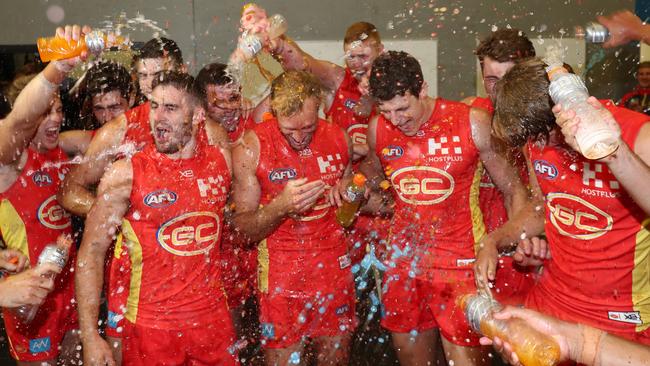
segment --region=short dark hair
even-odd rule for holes
[[[482,64],[485,57],[489,57],[499,62],[517,61],[523,59],[535,56],[535,50],[532,43],[524,33],[524,32],[517,29],[500,29],[490,34],[491,35],[481,41],[475,52]]]
[[[121,65],[115,62],[109,61],[101,61],[94,65],[88,70],[84,79],[84,84],[82,88],[86,92],[88,97],[114,91],[118,91],[122,97],[128,100],[134,90],[133,81],[129,72]]]
[[[163,37],[158,38],[154,38],[145,43],[135,54],[133,58],[133,64],[140,60],[154,58],[168,58],[174,62],[177,66],[181,66],[183,62],[182,52],[176,42],[170,39]]]
[[[362,41],[369,39],[374,41],[379,44],[381,43],[381,39],[376,27],[372,23],[366,22],[358,22],[351,25],[346,31],[344,39],[344,43],[345,45],[349,44],[353,42]]]
[[[645,62],[640,62],[638,66],[637,70],[643,68],[650,68],[650,61],[643,61]]]
[[[165,71],[159,75],[161,76],[154,78],[152,85],[152,90],[159,86],[172,86],[180,90],[189,94],[193,97],[196,97],[196,93],[194,87],[194,78],[190,75],[186,73],[175,71]]]
[[[381,101],[388,101],[398,95],[403,96],[408,91],[417,98],[422,89],[423,81],[423,75],[421,67],[417,59],[405,52],[401,51],[389,51],[376,58],[373,64],[369,80],[370,94]]]
[[[531,139],[540,139],[547,140],[549,132],[555,127],[555,118],[552,112],[553,103],[548,91],[550,82],[546,70],[546,65],[538,58],[531,58],[515,64],[496,84],[496,98],[493,129],[495,137],[505,141],[511,147],[521,146]]]
[[[195,90],[198,97],[202,100],[207,100],[207,85],[217,85],[221,86],[229,84],[234,81],[227,71],[227,65],[222,63],[212,63],[205,66],[200,70],[195,79]]]

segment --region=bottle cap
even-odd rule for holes
[[[355,185],[360,187],[364,185],[366,181],[366,177],[362,174],[360,173],[358,173],[354,175],[353,180],[352,180]]]

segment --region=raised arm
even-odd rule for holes
[[[286,36],[283,36],[271,42],[271,53],[276,60],[281,63],[285,70],[305,70],[310,72],[318,78],[324,88],[332,92],[336,91],[343,80],[346,71],[342,67],[327,61],[316,59],[300,48],[293,40]]]
[[[302,213],[310,209],[322,195],[325,189],[325,184],[320,180],[309,182],[304,178],[288,181],[283,191],[266,205],[260,208],[261,187],[256,175],[260,152],[260,146],[259,141],[254,131],[246,131],[242,143],[233,148],[233,169],[234,173],[233,196],[233,201],[235,208],[235,213],[233,219],[233,225],[235,229],[247,243],[261,241],[271,234],[289,215]]]
[[[98,190],[98,199],[88,214],[83,239],[78,254],[75,277],[76,289],[81,336],[84,348],[84,361],[89,364],[114,364],[111,349],[98,333],[98,323],[100,296],[103,285],[104,273],[104,265],[107,251],[113,241],[124,216],[129,206],[129,199],[132,187],[133,173],[131,164],[129,160],[121,160],[116,162],[101,180]]]
[[[0,122],[0,136],[5,136],[0,141],[0,165],[10,165],[16,162],[30,142],[39,125],[42,116],[50,107],[53,98],[58,91],[59,84],[64,80],[67,75],[86,55],[85,53],[82,57],[50,62],[46,68],[33,79],[26,86],[18,96],[12,110],[6,118]],[[77,40],[82,36],[82,28],[77,25],[56,28],[56,36]],[[90,33],[90,28],[84,26],[83,33]]]
[[[62,183],[57,197],[58,201],[65,209],[74,214],[82,217],[87,215],[95,200],[94,187],[99,182],[105,171],[114,160],[123,141],[127,124],[125,115],[120,115],[100,128],[90,143],[86,152],[80,163],[72,168]]]

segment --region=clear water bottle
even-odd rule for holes
[[[69,249],[68,247],[52,244],[48,244],[43,250],[39,256],[37,266],[47,263],[56,265],[61,269],[65,268],[68,258]],[[38,311],[39,307],[38,305],[24,305],[12,310],[16,316],[22,323],[27,324],[31,323],[34,319]],[[53,279],[57,275],[51,272],[43,276],[47,276]]]
[[[534,329],[523,320],[518,318],[512,318],[503,320],[494,318],[493,314],[502,309],[502,305],[493,299],[483,295],[465,295],[460,300],[460,304],[470,325],[474,331],[492,339],[496,336],[512,345],[513,349],[523,366],[556,366],[560,360],[560,347],[554,339]]]
[[[617,150],[619,146],[619,138],[618,133],[610,128],[602,117],[599,111],[587,102],[589,95],[588,91],[581,78],[574,74],[570,74],[559,65],[549,65],[547,70],[551,82],[549,88],[549,93],[553,101],[557,104],[561,104],[564,110],[573,110],[581,121],[575,136],[579,148],[582,155],[587,158],[595,160],[609,156]]]

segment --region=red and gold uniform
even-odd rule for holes
[[[432,114],[415,136],[407,137],[388,120],[382,116],[378,118],[376,136],[376,153],[391,183],[395,204],[389,239],[390,262],[385,277],[383,302],[385,314],[381,325],[393,332],[405,333],[426,330],[438,327],[447,340],[467,347],[478,345],[478,336],[472,332],[456,302],[458,296],[476,290],[472,268],[475,257],[475,245],[486,233],[478,203],[478,185],[482,172],[478,151],[471,135],[469,115],[470,106],[437,98]]]
[[[539,283],[531,290],[525,305],[564,320],[586,324],[634,341],[650,345],[650,258],[650,219],[627,193],[605,163],[586,159],[577,152],[558,146],[540,146],[529,143],[527,150],[546,203],[546,216],[545,229],[552,256],[546,264]],[[619,123],[622,131],[622,139],[633,149],[640,128],[650,121],[647,116],[614,106],[610,100],[603,103]]]
[[[68,160],[65,154],[59,147],[42,154],[30,148],[25,151],[28,160],[16,181],[6,192],[0,194],[0,233],[8,248],[18,250],[28,257],[31,266],[35,267],[41,252],[48,244],[55,244],[60,234],[71,233],[71,223],[70,216],[59,204],[56,199],[56,193],[67,169],[61,164]],[[40,307],[35,319],[29,324],[22,324],[9,309],[3,309],[3,315],[10,346],[11,355],[17,360],[27,362],[54,359],[59,355],[59,346],[66,332],[78,328],[74,295],[74,282],[73,271],[76,255],[76,247],[71,246],[68,263],[61,273],[55,278],[55,288]]]
[[[106,274],[106,290],[108,313],[108,317],[105,331],[107,336],[118,338],[123,337],[124,319],[124,314],[126,310],[126,303],[129,293],[128,288],[128,284],[130,276],[130,262],[124,246],[122,244],[122,235],[120,234],[114,246],[108,251],[113,254],[109,257]],[[149,115],[150,111],[150,102],[147,102],[131,109],[124,113],[127,120],[127,128],[125,133],[123,145],[129,145],[138,150],[142,150],[145,146],[155,144],[151,132]]]
[[[332,336],[352,332],[356,324],[354,308],[354,289],[347,246],[342,229],[335,219],[335,209],[324,196],[315,205],[313,209],[299,216],[288,217],[281,224],[259,247],[260,276],[258,280],[260,304],[260,320],[265,345],[270,348],[285,348],[299,341],[304,337]],[[254,131],[260,143],[260,153],[256,175],[261,187],[260,205],[267,204],[282,192],[288,180],[306,177],[309,181],[320,180],[333,187],[342,176],[349,161],[345,132],[337,126],[320,119],[310,145],[301,151],[296,151],[289,145],[279,129],[277,120],[270,120],[255,127]]]
[[[124,243],[129,253],[131,273],[123,344],[125,365],[148,365],[153,363],[206,365],[219,364],[235,364],[234,344],[234,331],[228,310],[220,272],[220,246],[223,227],[223,214],[230,185],[231,177],[225,160],[218,148],[199,143],[194,158],[174,160],[157,152],[152,144],[132,157],[133,182],[130,200],[131,205],[122,225]]]

